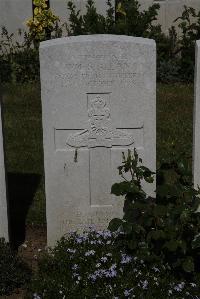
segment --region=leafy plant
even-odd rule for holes
[[[167,299],[172,297],[173,299],[190,298],[199,294],[199,282],[195,280],[188,282],[184,279],[178,280],[161,264],[150,267],[141,259],[135,255],[127,254],[125,248],[118,246],[118,238],[121,233],[112,233],[109,231],[95,231],[95,228],[80,235],[76,233],[72,233],[62,238],[53,249],[49,249],[40,259],[38,272],[32,280],[27,297],[37,299],[62,299],[66,298],[73,299],[79,298],[84,299],[98,298],[115,299],[131,298],[148,299],[159,298],[160,295]]]
[[[54,14],[53,13],[51,9],[47,6],[47,0],[34,0],[33,2],[34,6],[33,17],[29,19],[26,23],[29,29],[29,36],[30,38],[34,43],[37,48],[39,42],[51,38],[51,32],[55,32],[58,27],[57,24],[59,20],[59,17]]]
[[[111,193],[117,196],[125,196],[124,209],[124,215],[123,219],[114,218],[110,223],[109,227],[112,231],[119,230],[125,233],[125,237],[121,241],[126,243],[128,249],[139,257],[150,263],[160,262],[169,267],[174,273],[178,275],[183,271],[186,273],[193,273],[200,270],[200,212],[196,211],[200,204],[200,200],[198,196],[200,191],[194,189],[189,179],[190,178],[188,170],[183,163],[174,161],[162,164],[157,173],[157,181],[156,198],[148,197],[142,188],[142,179],[151,184],[153,180],[153,173],[147,168],[141,165],[142,160],[139,157],[135,149],[133,156],[129,150],[127,156],[123,155],[123,163],[119,168],[119,173],[124,179],[122,182],[114,184],[112,187]],[[130,180],[127,180],[127,173],[130,173]]]
[[[70,12],[69,20],[69,24],[67,24],[68,34],[70,35],[93,34],[105,33],[114,34],[121,34],[137,36],[150,37],[156,34],[161,33],[161,29],[160,25],[154,25],[153,23],[156,19],[158,13],[159,5],[155,4],[149,7],[149,9],[144,11],[140,11],[140,3],[136,0],[125,0],[121,1],[117,4],[116,15],[115,14],[115,10],[112,4],[112,0],[107,0],[107,4],[108,8],[105,16],[98,14],[93,0],[88,0],[86,6],[86,13],[82,16],[79,11],[77,11],[75,6],[72,1],[68,1],[68,8]]]
[[[19,82],[23,83],[29,81],[35,81],[39,79],[39,54],[37,50],[31,47],[31,41],[27,33],[25,31],[23,37],[25,41],[21,42],[21,43],[15,40],[14,34],[9,34],[6,28],[2,26],[1,30],[0,51],[0,83],[9,82]],[[22,31],[19,31],[19,36],[22,36]]]
[[[30,271],[20,258],[15,255],[11,250],[9,246],[5,241],[4,239],[0,239],[0,296],[7,295],[11,293],[14,289],[22,286],[26,283],[27,283],[30,278]]]
[[[183,79],[193,80],[194,72],[195,50],[195,46],[196,40],[200,39],[200,10],[198,13],[194,8],[190,7],[184,6],[184,10],[181,16],[176,19],[175,22],[179,22],[178,27],[179,27],[181,31],[181,35],[178,44],[179,49],[178,51],[181,57],[180,62],[181,70]]]

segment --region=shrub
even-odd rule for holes
[[[130,150],[126,156],[123,152],[123,163],[118,169],[123,181],[116,183],[112,186],[112,193],[118,196],[125,196],[123,219],[114,218],[110,223],[108,231],[96,231],[92,229],[80,235],[75,232],[67,235],[61,239],[53,249],[49,249],[39,262],[39,269],[29,288],[28,298],[40,299],[67,298],[72,299],[79,298],[83,299],[96,298],[114,299],[128,298],[151,299],[160,297],[177,299],[188,298],[199,298],[200,286],[199,282],[200,276],[200,224],[200,214],[197,210],[200,200],[198,196],[200,192],[194,189],[190,181],[190,174],[186,166],[180,162],[164,162],[157,171],[157,198],[147,196],[143,189],[143,182],[152,183],[154,173],[144,166],[136,151],[132,154]]]
[[[16,254],[11,250],[9,246],[5,241],[4,239],[0,239],[0,296],[7,295],[11,293],[14,289],[23,286],[30,278],[30,271],[20,258],[16,256]]]
[[[66,26],[68,35],[99,34],[120,34],[155,39],[157,46],[157,77],[159,81],[166,83],[182,81],[193,81],[194,73],[195,47],[195,41],[200,38],[200,12],[196,13],[195,9],[184,6],[184,10],[181,16],[174,21],[179,22],[180,38],[173,25],[169,30],[169,34],[165,35],[162,31],[160,25],[155,25],[159,8],[158,4],[151,5],[147,10],[141,11],[139,2],[136,0],[125,0],[117,1],[116,7],[114,8],[111,0],[107,0],[107,12],[105,16],[98,13],[95,6],[95,1],[91,0],[87,0],[85,13],[81,15],[72,1],[68,1],[69,21],[59,27],[58,25],[59,17],[53,14],[50,8],[47,7],[46,0],[35,0],[34,16],[27,23],[29,30],[28,34],[25,33],[25,42],[21,44],[13,42],[13,34],[9,35],[4,28],[2,32],[2,41],[0,41],[0,64],[1,82],[15,81],[20,82],[39,80],[39,65],[38,50],[39,42],[48,39],[62,37],[62,27]]]
[[[198,13],[194,8],[185,6],[184,5],[184,9],[180,17],[173,21],[178,24],[179,30],[179,38],[176,31],[173,25],[169,30],[169,36],[163,39],[164,43],[163,44],[158,41],[158,77],[161,82],[171,82],[178,81],[193,82],[194,75],[195,55],[195,46],[196,40],[200,40],[200,10]]]
[[[110,0],[107,1],[108,7],[107,14],[105,17],[97,13],[93,0],[87,0],[86,13],[82,16],[72,1],[68,1],[68,8],[70,12],[69,24],[67,24],[67,30],[69,35],[96,34],[102,33],[117,34],[136,36],[147,38],[151,38],[155,40],[157,45],[157,50],[158,80],[165,83],[183,81],[188,82],[193,81],[194,73],[195,49],[195,44],[196,40],[200,39],[200,12],[196,13],[195,9],[185,6],[182,15],[173,22],[179,22],[178,26],[181,32],[179,37],[174,26],[169,29],[168,35],[163,34],[160,25],[155,25],[159,8],[159,4],[154,4],[147,9],[148,10],[141,11],[139,2],[136,0],[125,0],[117,1],[116,12]]]
[[[31,42],[28,35],[24,32],[24,41],[21,43],[14,41],[14,34],[9,34],[5,27],[2,27],[1,35],[0,48],[0,83],[9,82],[18,82],[23,83],[29,81],[35,81],[39,79],[39,55],[38,50],[31,47]],[[19,35],[23,34],[19,30]]]
[[[181,35],[179,40],[178,42],[178,46],[180,54],[181,60],[180,58],[181,73],[182,79],[186,80],[193,81],[194,73],[195,50],[195,46],[196,40],[200,39],[200,11],[197,13],[195,9],[191,7],[184,6],[184,10],[181,16],[175,20],[175,22],[179,21],[179,25],[178,25],[181,31]]]
[[[59,241],[54,249],[50,249],[41,259],[39,263],[39,270],[32,282],[27,297],[37,299],[45,298],[52,299],[74,299],[78,298],[83,299],[99,298],[104,299],[114,299],[132,298],[149,299],[158,298],[162,295],[165,298],[199,298],[197,297],[191,297],[199,294],[199,287],[195,280],[188,283],[185,279],[179,280],[172,276],[167,268],[161,264],[150,267],[141,259],[134,255],[128,254],[124,248],[118,246],[117,240],[120,233],[112,233],[109,231],[98,231],[92,230],[81,235],[73,233]]]
[[[75,6],[72,1],[68,1],[68,8],[70,12],[69,20],[69,24],[67,24],[68,34],[71,35],[94,34],[106,33],[109,34],[122,34],[127,35],[147,37],[151,38],[155,34],[161,34],[161,29],[160,25],[154,25],[153,23],[156,19],[158,13],[159,5],[155,4],[149,7],[148,10],[140,11],[140,3],[136,0],[124,0],[119,2],[116,11],[116,17],[115,14],[115,10],[113,6],[111,0],[107,0],[107,4],[108,8],[105,16],[98,14],[93,0],[88,0],[86,6],[86,10],[85,14],[81,15],[79,10],[78,12]]]
[[[128,249],[139,257],[150,263],[160,263],[168,266],[174,275],[187,277],[189,272],[191,277],[196,272],[200,272],[200,211],[197,212],[200,202],[199,196],[200,192],[194,189],[191,183],[188,170],[183,163],[174,161],[162,164],[160,168],[157,172],[157,181],[156,198],[150,197],[143,191],[141,181],[144,180],[151,184],[153,180],[152,172],[147,168],[141,165],[141,160],[134,149],[134,156],[129,150],[127,157],[123,154],[123,163],[119,168],[119,173],[125,180],[112,186],[112,193],[118,196],[125,196],[124,209],[124,215],[123,219],[113,219],[108,227],[112,230],[119,230],[125,233],[125,237],[122,240],[122,244],[126,243]],[[126,179],[128,172],[130,175],[130,180]]]

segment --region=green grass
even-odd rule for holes
[[[193,134],[193,102],[194,98],[193,93],[193,84],[178,84],[168,85],[158,84],[157,91],[157,164],[159,165],[162,160],[169,159],[173,154],[178,157],[183,154],[184,157],[189,158],[190,168],[191,166]]]
[[[32,205],[28,212],[27,223],[41,224],[45,222],[45,205],[43,165],[42,128],[41,115],[40,86],[36,84],[28,84],[26,85],[9,85],[5,86],[3,95],[5,138],[6,162],[8,172],[23,174],[34,174],[41,175],[41,179],[34,196]],[[192,129],[193,125],[192,121],[193,105],[193,86],[180,84],[172,85],[167,85],[159,84],[157,89],[157,156],[158,166],[161,159],[168,159],[173,151],[177,154],[185,152],[191,163],[192,147]]]
[[[5,143],[6,161],[7,170],[9,173],[41,175],[41,177],[38,188],[35,193],[33,203],[28,215],[27,222],[32,223],[40,224],[45,222],[45,204],[43,166],[42,126],[41,113],[40,88],[39,85],[28,84],[26,85],[9,85],[5,86],[3,100],[3,106]]]

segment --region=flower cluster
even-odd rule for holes
[[[34,288],[32,291],[32,299],[56,298],[60,299],[71,298],[84,298],[128,299],[137,298],[142,299],[146,298],[151,299],[160,297],[178,299],[185,298],[191,298],[200,299],[199,295],[199,285],[195,282],[180,281],[170,275],[167,269],[164,265],[148,265],[139,257],[127,252],[125,248],[119,243],[121,233],[112,233],[109,231],[96,231],[92,229],[80,235],[74,232],[59,241],[57,246],[49,252],[45,258],[45,265],[43,269],[40,265],[38,276],[34,282]]]

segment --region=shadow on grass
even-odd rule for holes
[[[9,209],[9,218],[10,242],[13,249],[17,249],[25,240],[25,231],[26,219],[28,211],[33,201],[34,195],[40,182],[41,176],[37,174],[10,173],[8,173],[7,176],[8,203]]]

